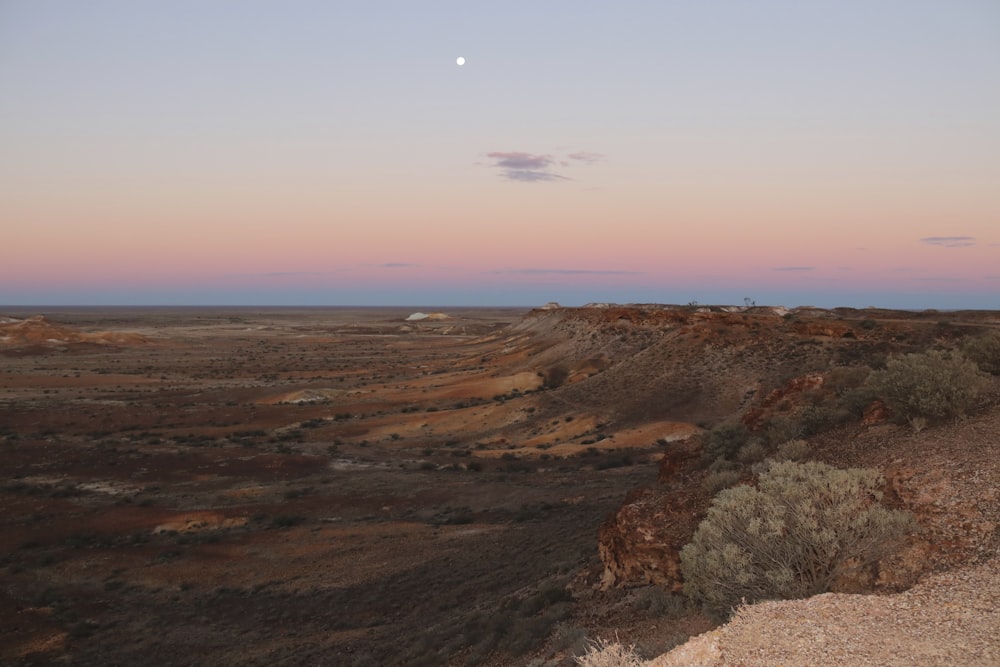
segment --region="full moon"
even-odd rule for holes
[[[459,57],[455,60],[458,66],[463,66],[466,62],[464,57]]]

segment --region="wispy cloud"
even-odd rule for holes
[[[544,170],[555,163],[555,159],[550,155],[539,155],[522,152],[489,152],[486,156],[496,161],[495,166],[506,169],[521,170]]]
[[[503,177],[509,180],[520,182],[543,182],[569,180],[550,169],[556,164],[556,160],[553,156],[546,154],[534,154],[523,152],[509,152],[495,151],[489,152],[485,155],[494,161],[494,167],[504,170]]]
[[[567,157],[571,160],[579,161],[584,163],[591,164],[605,160],[605,155],[598,153],[581,151],[568,154]]]
[[[940,276],[931,276],[927,277],[916,277],[911,279],[917,281],[936,282],[966,282],[967,279],[963,278]]]
[[[322,272],[302,271],[275,271],[271,272],[244,273],[236,274],[226,274],[225,277],[230,278],[282,278],[326,275]]]
[[[508,170],[504,173],[504,177],[510,180],[522,182],[543,182],[552,181],[571,180],[555,173],[543,171],[527,170]]]
[[[815,270],[815,267],[807,266],[783,266],[781,267],[772,267],[772,271],[794,272],[799,271],[811,271]]]
[[[965,247],[977,245],[975,237],[965,236],[936,236],[921,238],[920,241],[925,244],[934,245],[945,247]]]
[[[509,274],[532,275],[642,275],[642,272],[626,270],[605,270],[583,269],[565,269],[543,268],[521,268],[519,269],[506,269],[483,272],[489,274]]]
[[[575,163],[592,164],[605,160],[604,154],[583,151],[579,151],[567,154],[563,159],[550,154],[539,154],[517,151],[493,151],[485,153],[486,157],[493,161],[492,167],[503,170],[502,177],[512,181],[521,182],[545,182],[573,180],[555,171],[557,167],[569,168]]]
[[[365,264],[362,266],[378,268],[414,268],[422,266],[420,264],[401,262],[384,262],[386,263]]]

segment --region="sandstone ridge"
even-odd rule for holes
[[[24,319],[19,319],[7,317],[0,319],[0,348],[10,349],[32,347],[42,350],[85,344],[108,345],[131,345],[145,342],[146,338],[142,335],[135,333],[103,331],[82,331],[78,329],[53,323],[42,314]]]

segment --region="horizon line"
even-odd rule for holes
[[[788,310],[813,309],[828,311],[842,309],[863,311],[868,310],[885,310],[916,313],[927,312],[1000,312],[1000,309],[982,308],[907,308],[873,305],[861,307],[843,305],[826,307],[807,304],[788,306],[781,304],[757,304],[751,305],[731,303],[697,303],[631,302],[596,301],[577,306],[563,305],[556,301],[550,301],[540,305],[489,305],[455,304],[451,305],[417,304],[394,304],[382,305],[358,304],[143,304],[0,304],[0,311],[7,309],[155,309],[228,309],[233,310],[266,309],[419,309],[433,310],[462,309],[497,310],[521,309],[536,310],[553,303],[562,308],[579,308],[607,306],[630,307],[657,306],[676,308],[738,308],[744,310],[768,308],[783,308]]]

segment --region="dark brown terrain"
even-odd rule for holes
[[[953,346],[969,335],[1000,326],[998,313],[804,309],[603,306],[577,309],[445,309],[442,315],[408,322],[412,309],[0,309],[0,445],[4,471],[0,501],[0,664],[232,665],[571,665],[589,638],[620,633],[650,658],[715,624],[680,597],[675,557],[710,500],[698,456],[701,431],[734,416],[753,429],[775,428],[832,398],[848,369],[882,364],[890,353]],[[878,585],[898,591],[930,571],[981,561],[997,553],[997,532],[981,526],[1000,515],[996,496],[959,507],[970,523],[964,526],[913,489],[928,485],[927,461],[910,453],[914,436],[937,442],[954,436],[942,426],[920,432],[888,422],[878,405],[863,405],[855,416],[814,411],[806,429],[817,458],[839,465],[876,465],[886,470],[899,504],[924,511],[925,533],[905,563]],[[995,448],[979,444],[977,488],[996,488]],[[993,395],[961,429],[990,434],[997,415],[995,381]],[[953,462],[957,449],[926,447],[927,457]]]

